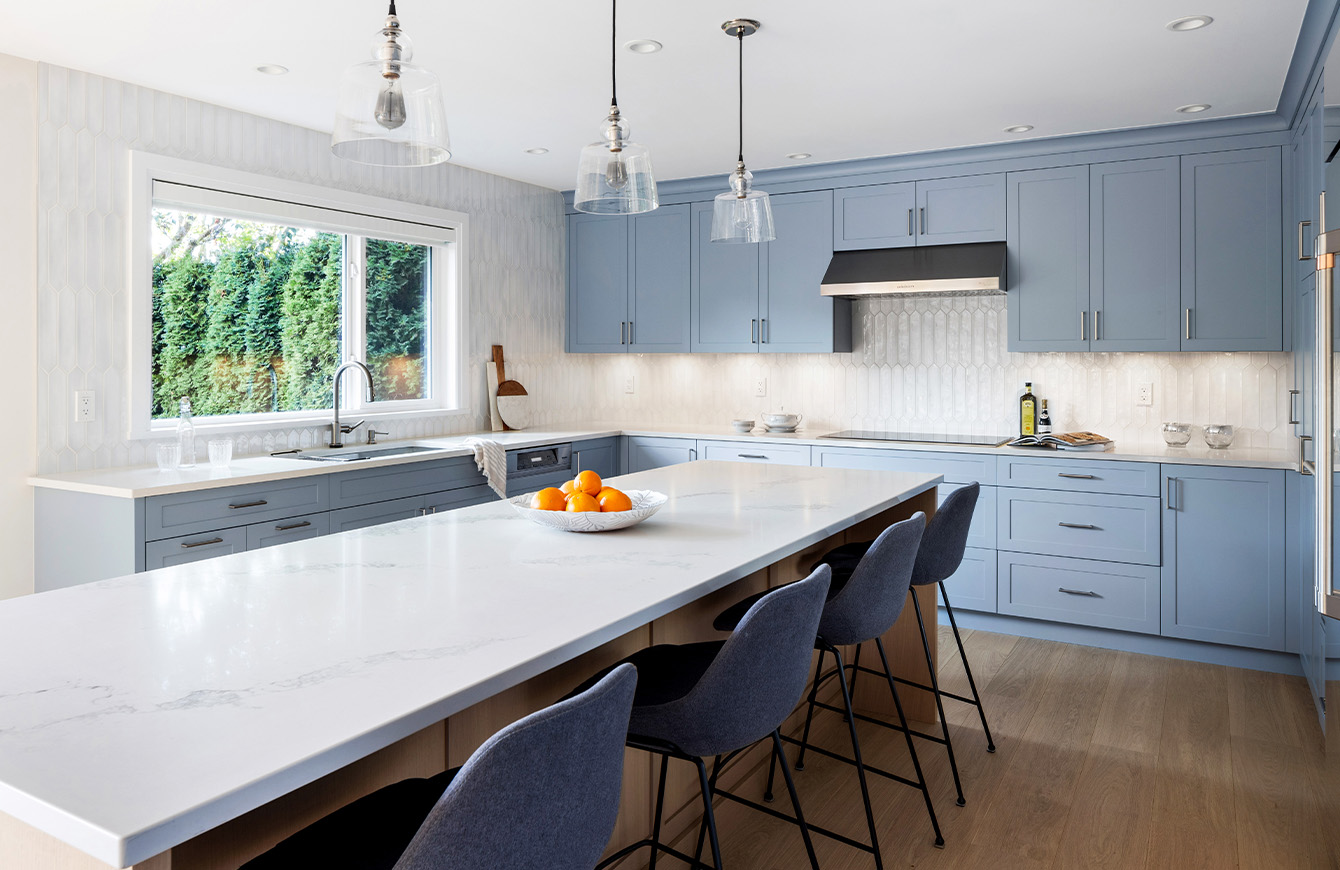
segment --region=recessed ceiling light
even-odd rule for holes
[[[256,67],[256,71],[266,75],[277,76],[287,74],[290,68],[277,64],[261,64]]]
[[[1177,112],[1187,114],[1194,114],[1206,111],[1212,107],[1211,104],[1190,104],[1188,105],[1181,106],[1176,109]]]
[[[629,51],[640,54],[648,54],[658,52],[664,47],[659,41],[648,39],[636,39],[625,43],[624,47]]]
[[[541,155],[549,153],[549,149],[541,147],[537,147],[535,148],[530,148],[525,150],[525,154],[536,155]]]
[[[787,159],[798,160],[803,160],[812,157],[811,152],[793,152],[786,155]]]
[[[1177,19],[1168,23],[1165,28],[1175,32],[1184,32],[1196,30],[1203,28],[1211,24],[1214,19],[1206,15],[1197,15]]]
[[[1031,125],[1017,125],[1004,128],[1004,132],[1015,134],[1027,133],[1035,128]]]

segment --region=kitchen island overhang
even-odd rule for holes
[[[933,502],[939,475],[698,461],[619,478],[619,486],[665,491],[671,500],[654,519],[631,529],[601,535],[565,533],[534,526],[497,503],[0,602],[0,656],[27,666],[11,670],[0,688],[0,810],[113,867],[138,863],[831,537],[911,500]]]

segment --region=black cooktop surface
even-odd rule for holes
[[[837,439],[906,442],[941,444],[958,444],[996,447],[1011,440],[1008,436],[951,434],[871,431],[865,430],[845,430],[820,436],[820,438]]]

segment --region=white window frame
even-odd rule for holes
[[[367,236],[430,245],[431,284],[428,346],[429,399],[365,403],[363,384],[346,373],[340,412],[374,421],[417,416],[462,416],[468,414],[467,358],[468,216],[458,212],[202,164],[161,155],[131,151],[127,225],[129,238],[129,404],[128,437],[133,440],[160,438],[175,432],[176,418],[152,419],[152,211],[156,201],[207,211],[291,222],[349,235]],[[195,417],[197,431],[215,432],[250,431],[330,423],[331,409]],[[344,312],[364,298],[361,263],[362,245],[356,259],[345,245]],[[340,355],[348,361],[351,347],[363,347],[364,315],[347,318]],[[359,281],[349,281],[351,264],[357,268]],[[264,201],[261,212],[251,211],[257,200]]]

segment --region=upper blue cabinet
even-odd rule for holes
[[[1185,351],[1280,351],[1283,346],[1282,303],[1285,270],[1282,255],[1282,189],[1280,148],[1270,147],[1230,152],[1193,155],[1181,157],[1182,286],[1183,332],[1181,349]]]
[[[689,348],[689,206],[666,206],[636,217],[583,214],[568,217],[568,295],[567,350],[571,352],[602,353],[687,352]]]
[[[1010,173],[1008,183],[1007,279],[1008,283],[1007,315],[1009,327],[1008,347],[1009,351],[1089,351],[1089,166],[1075,166]]]
[[[854,250],[1004,240],[1006,232],[1006,179],[1003,173],[839,189],[833,193],[833,250]]]

